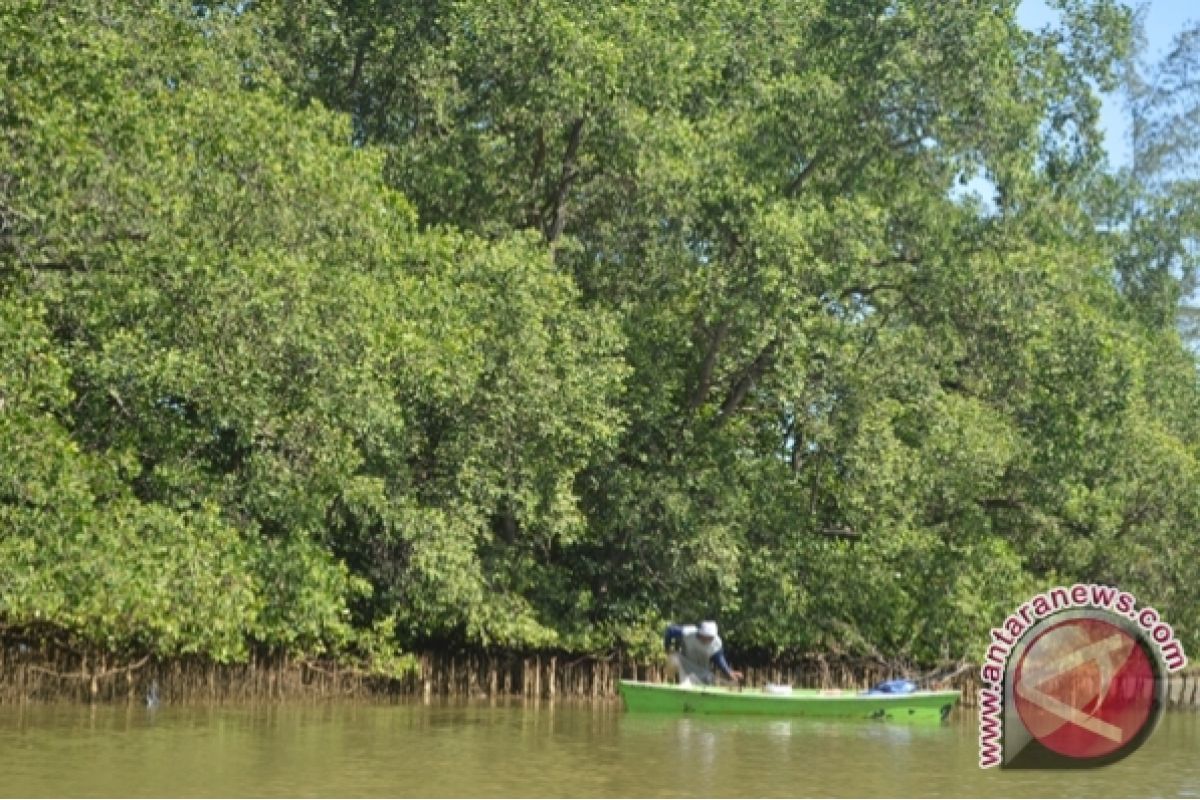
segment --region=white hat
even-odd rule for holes
[[[715,621],[707,620],[700,623],[698,630],[698,635],[706,637],[716,637],[718,632],[717,624]]]

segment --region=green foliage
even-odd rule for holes
[[[1113,2],[1060,2],[1061,25],[1030,33],[1016,25],[1014,3],[568,3],[464,2],[49,3],[21,0],[0,16],[0,384],[0,626],[61,632],[96,646],[239,659],[252,647],[339,658],[391,676],[412,665],[399,649],[429,646],[655,653],[662,622],[720,615],[735,655],[828,652],[922,662],[976,655],[989,627],[1029,594],[1056,581],[1113,581],[1155,604],[1195,644],[1199,392],[1194,362],[1170,324],[1191,229],[1163,221],[1184,185],[1105,174],[1094,87],[1111,87],[1131,45],[1131,15]],[[996,187],[989,203],[961,191],[978,174]]]
[[[109,453],[107,458],[81,451],[62,423],[72,394],[66,383],[67,374],[52,347],[40,310],[9,297],[0,302],[0,435],[0,566],[0,609],[5,627],[36,630],[53,626],[74,641],[94,644],[116,651],[137,648],[165,654],[204,653],[224,662],[245,655],[245,633],[255,611],[256,596],[245,568],[248,547],[210,504],[183,511],[138,502],[120,476],[133,459],[128,454]]]
[[[1197,156],[1200,144],[1193,121],[1200,106],[1193,76],[1200,60],[1200,27],[1193,23],[1177,34],[1167,55],[1156,63],[1147,63],[1143,51],[1125,69],[1124,86],[1130,126],[1131,163],[1106,181],[1098,195],[1100,212],[1113,231],[1116,268],[1121,289],[1140,318],[1157,327],[1175,318],[1193,350],[1200,335],[1200,311],[1197,307],[1197,241],[1200,236],[1200,188]]]
[[[608,401],[620,383],[619,338],[601,310],[586,309],[543,251],[519,236],[495,244],[450,232],[417,234],[408,203],[380,183],[380,153],[351,146],[347,120],[316,107],[298,110],[274,76],[248,17],[215,14],[196,19],[182,8],[74,9],[70,21],[32,3],[4,27],[5,43],[44,31],[10,66],[20,92],[6,95],[6,158],[3,269],[6,377],[3,396],[6,464],[15,486],[4,495],[6,563],[30,579],[5,591],[5,619],[18,628],[38,619],[105,646],[241,657],[249,643],[304,654],[368,653],[382,664],[392,619],[404,633],[524,645],[553,640],[522,593],[531,583],[518,568],[530,555],[578,536],[584,525],[573,496],[573,477],[616,430],[620,415]],[[372,555],[393,534],[414,552],[404,580],[383,584]],[[499,519],[507,520],[512,552],[485,553]],[[38,529],[37,513],[61,516],[57,527]],[[60,539],[84,548],[60,553]]]

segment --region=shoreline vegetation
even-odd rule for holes
[[[150,686],[156,684],[161,702],[247,702],[304,699],[415,697],[482,698],[494,697],[614,699],[617,682],[620,678],[656,682],[668,680],[664,662],[641,663],[624,656],[593,657],[554,653],[516,654],[473,652],[450,654],[424,653],[414,658],[414,667],[401,677],[389,677],[327,661],[283,657],[256,657],[244,664],[219,664],[201,659],[161,661],[145,656],[128,662],[101,655],[87,656],[11,647],[0,649],[0,703],[76,701],[143,703]],[[900,665],[889,666],[852,659],[811,659],[798,665],[745,666],[746,687],[770,682],[825,689],[861,690],[898,674],[913,675],[913,670]],[[955,665],[923,673],[922,685],[961,687],[970,683],[971,665]]]
[[[830,654],[830,682],[861,686],[898,665],[961,665],[982,657],[990,629],[1044,587],[1084,582],[1120,588],[1155,606],[1188,652],[1200,650],[1200,389],[1194,296],[1200,235],[1194,70],[1200,39],[1194,30],[1158,65],[1139,61],[1134,13],[1111,0],[1067,1],[1053,26],[1024,30],[1012,2],[726,0],[331,2],[327,0],[6,0],[0,13],[0,626],[4,697],[131,698],[156,679],[167,697],[379,692],[608,693],[616,674],[656,662],[667,622],[717,619],[743,665]],[[1132,168],[1111,167],[1097,123],[1100,91],[1122,91],[1139,121]],[[566,654],[622,653],[614,662]]]
[[[471,653],[446,654],[424,653],[414,658],[414,667],[401,677],[388,677],[335,663],[279,656],[254,658],[247,664],[226,665],[198,659],[159,661],[147,656],[125,663],[101,655],[90,658],[10,647],[0,649],[0,705],[62,702],[143,704],[153,684],[156,703],[247,703],[310,700],[514,699],[541,700],[615,700],[618,680],[669,681],[664,662],[643,663],[616,655],[602,658],[554,653],[523,654]],[[953,688],[962,691],[961,708],[976,708],[980,683],[977,665],[961,663],[922,672],[902,664],[884,665],[855,659],[821,658],[795,663],[742,666],[747,688],[771,683],[829,690],[859,691],[896,676],[915,677],[920,688]],[[1200,710],[1200,667],[1190,667],[1168,678],[1167,708]]]

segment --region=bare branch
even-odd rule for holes
[[[530,199],[526,216],[526,224],[530,227],[541,229],[542,224],[542,215],[536,200],[538,193],[540,178],[545,163],[546,151],[545,139],[543,130],[539,128],[535,134],[529,178],[530,184]]]
[[[803,187],[811,175],[815,168],[823,159],[823,153],[818,153],[809,160],[809,161],[796,177],[791,180],[784,191],[784,196],[790,199],[795,197]]]
[[[695,412],[706,400],[711,388],[712,375],[719,350],[727,336],[730,326],[727,320],[722,320],[717,326],[712,335],[702,363],[699,377],[688,404],[688,413]]]
[[[738,410],[747,395],[757,382],[773,363],[775,355],[781,343],[781,337],[777,335],[763,348],[747,368],[743,371],[734,384],[721,406],[719,418],[722,422],[726,420]]]
[[[568,195],[573,182],[577,176],[577,158],[585,121],[584,117],[578,117],[572,124],[569,131],[559,180],[552,204],[552,224],[546,235],[547,242],[553,246],[562,233],[566,220],[566,208]]]
[[[60,679],[87,680],[102,679],[120,673],[130,673],[143,667],[150,659],[150,655],[148,654],[139,660],[124,666],[99,671],[94,673],[84,670],[74,673],[61,673],[51,669],[35,665],[28,666],[29,671],[47,674]]]
[[[356,50],[350,76],[348,80],[345,92],[347,96],[352,96],[356,90],[361,79],[367,48],[373,36],[373,31],[362,37]]]

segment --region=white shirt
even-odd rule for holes
[[[698,628],[694,625],[683,625],[680,653],[681,666],[684,673],[709,682],[712,678],[712,667],[711,658],[722,650],[722,642],[718,635],[706,644],[700,641],[698,637]]]

